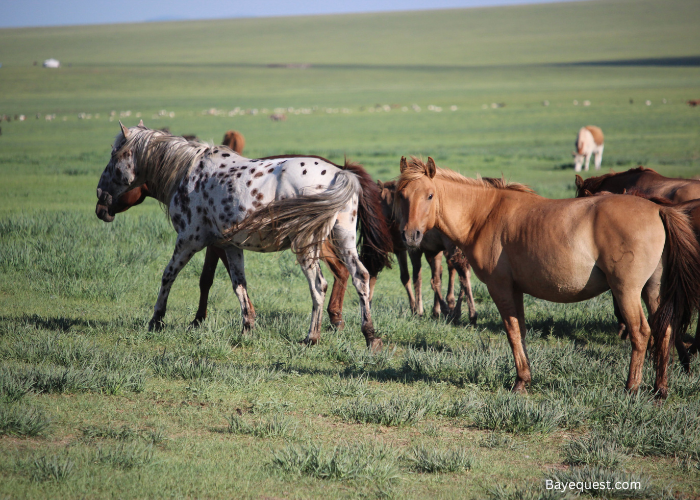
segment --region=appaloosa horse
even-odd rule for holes
[[[670,206],[664,207],[634,196],[605,196],[580,199],[551,200],[539,196],[524,186],[493,179],[469,179],[451,171],[437,168],[430,157],[426,164],[414,158],[410,164],[402,157],[401,174],[397,185],[396,206],[400,214],[400,229],[408,245],[418,247],[425,233],[434,228],[439,229],[463,251],[477,275],[487,287],[502,317],[515,360],[517,375],[513,391],[525,391],[532,377],[523,339],[526,333],[523,298],[525,293],[548,301],[570,303],[589,299],[611,288],[630,332],[632,354],[626,389],[636,391],[641,383],[643,363],[650,335],[655,336],[656,370],[655,390],[658,397],[667,396],[669,347],[674,333],[683,329],[700,303],[700,249],[685,211]],[[644,299],[651,314],[651,328],[647,321],[639,296]]]
[[[313,303],[312,318],[306,342],[315,344],[319,340],[323,301],[327,285],[318,264],[322,243],[330,240],[348,270],[360,298],[362,330],[369,348],[381,350],[382,342],[376,335],[372,324],[369,300],[369,274],[360,261],[356,248],[356,231],[362,194],[361,182],[348,164],[341,167],[315,157],[284,157],[251,160],[238,155],[227,147],[193,143],[166,133],[146,128],[142,123],[129,129],[123,126],[113,145],[111,159],[101,176],[97,190],[99,204],[107,215],[121,196],[135,186],[147,185],[149,194],[163,204],[178,234],[174,253],[163,274],[161,288],[148,329],[162,328],[170,288],[179,272],[196,252],[210,245],[222,248],[226,253],[232,285],[240,303],[244,332],[254,327],[254,315],[247,293],[243,262],[243,250],[269,252],[292,248],[308,281]],[[360,224],[361,234],[387,228],[381,213],[367,215],[375,227],[365,228]]]

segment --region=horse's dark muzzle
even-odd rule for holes
[[[105,222],[112,222],[114,219],[114,215],[107,206],[97,203],[95,212],[97,217]]]

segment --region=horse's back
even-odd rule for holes
[[[595,126],[586,126],[585,129],[589,131],[593,139],[594,143],[598,146],[603,145],[604,141],[604,136],[602,131],[599,127]]]

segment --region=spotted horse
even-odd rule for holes
[[[369,273],[359,258],[356,247],[359,205],[362,199],[362,184],[349,165],[339,166],[317,157],[284,156],[265,159],[248,159],[223,146],[211,146],[147,128],[142,123],[129,129],[123,125],[113,144],[111,158],[100,178],[97,189],[98,204],[109,215],[122,195],[137,186],[146,184],[151,195],[163,205],[178,235],[172,258],[163,273],[161,287],[148,330],[162,328],[170,289],[179,272],[195,253],[210,245],[225,250],[234,291],[240,303],[244,333],[253,328],[255,317],[246,287],[243,251],[274,252],[291,248],[295,253],[309,284],[313,305],[310,327],[305,342],[313,344],[319,341],[323,303],[327,286],[318,262],[323,244],[330,242],[349,273],[360,299],[361,327],[368,346],[374,350],[382,349],[382,340],[376,336],[370,312]],[[369,215],[376,225],[386,224],[381,213]],[[361,223],[360,232],[369,230]]]

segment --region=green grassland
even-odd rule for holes
[[[700,112],[684,103],[700,97],[700,10],[693,0],[588,2],[440,11],[0,30],[0,115],[7,114],[0,141],[0,498],[90,497],[319,498],[567,498],[545,490],[545,481],[641,481],[636,498],[700,496],[700,365],[696,359],[688,376],[674,363],[669,400],[659,405],[652,399],[653,368],[647,360],[643,390],[633,397],[623,392],[631,348],[616,337],[609,293],[580,304],[560,305],[525,297],[529,352],[534,376],[529,396],[509,395],[515,369],[499,316],[483,284],[475,280],[479,328],[450,325],[430,317],[412,318],[396,267],[379,276],[372,313],[386,347],[380,355],[367,353],[359,328],[358,300],[351,290],[345,301],[346,330],[334,333],[326,320],[322,344],[309,350],[296,343],[305,336],[311,304],[306,283],[291,254],[246,254],[249,291],[259,316],[254,333],[241,336],[239,309],[224,269],[218,269],[205,326],[189,330],[196,306],[202,255],[195,256],[173,285],[164,332],[148,333],[146,327],[176,235],[156,203],[148,201],[106,224],[94,217],[95,188],[120,120],[130,127],[139,122],[217,143],[229,128],[244,133],[247,157],[292,153],[318,154],[339,162],[347,155],[384,181],[396,176],[401,155],[433,156],[440,167],[527,183],[546,197],[574,196],[571,152],[578,127],[594,123],[606,132],[604,172],[645,164],[668,176],[700,176]],[[423,272],[424,302],[432,304],[427,265]],[[40,68],[48,56],[62,60],[60,70]],[[287,121],[273,123],[268,116],[283,108]],[[634,492],[598,492],[599,496],[620,497]]]

